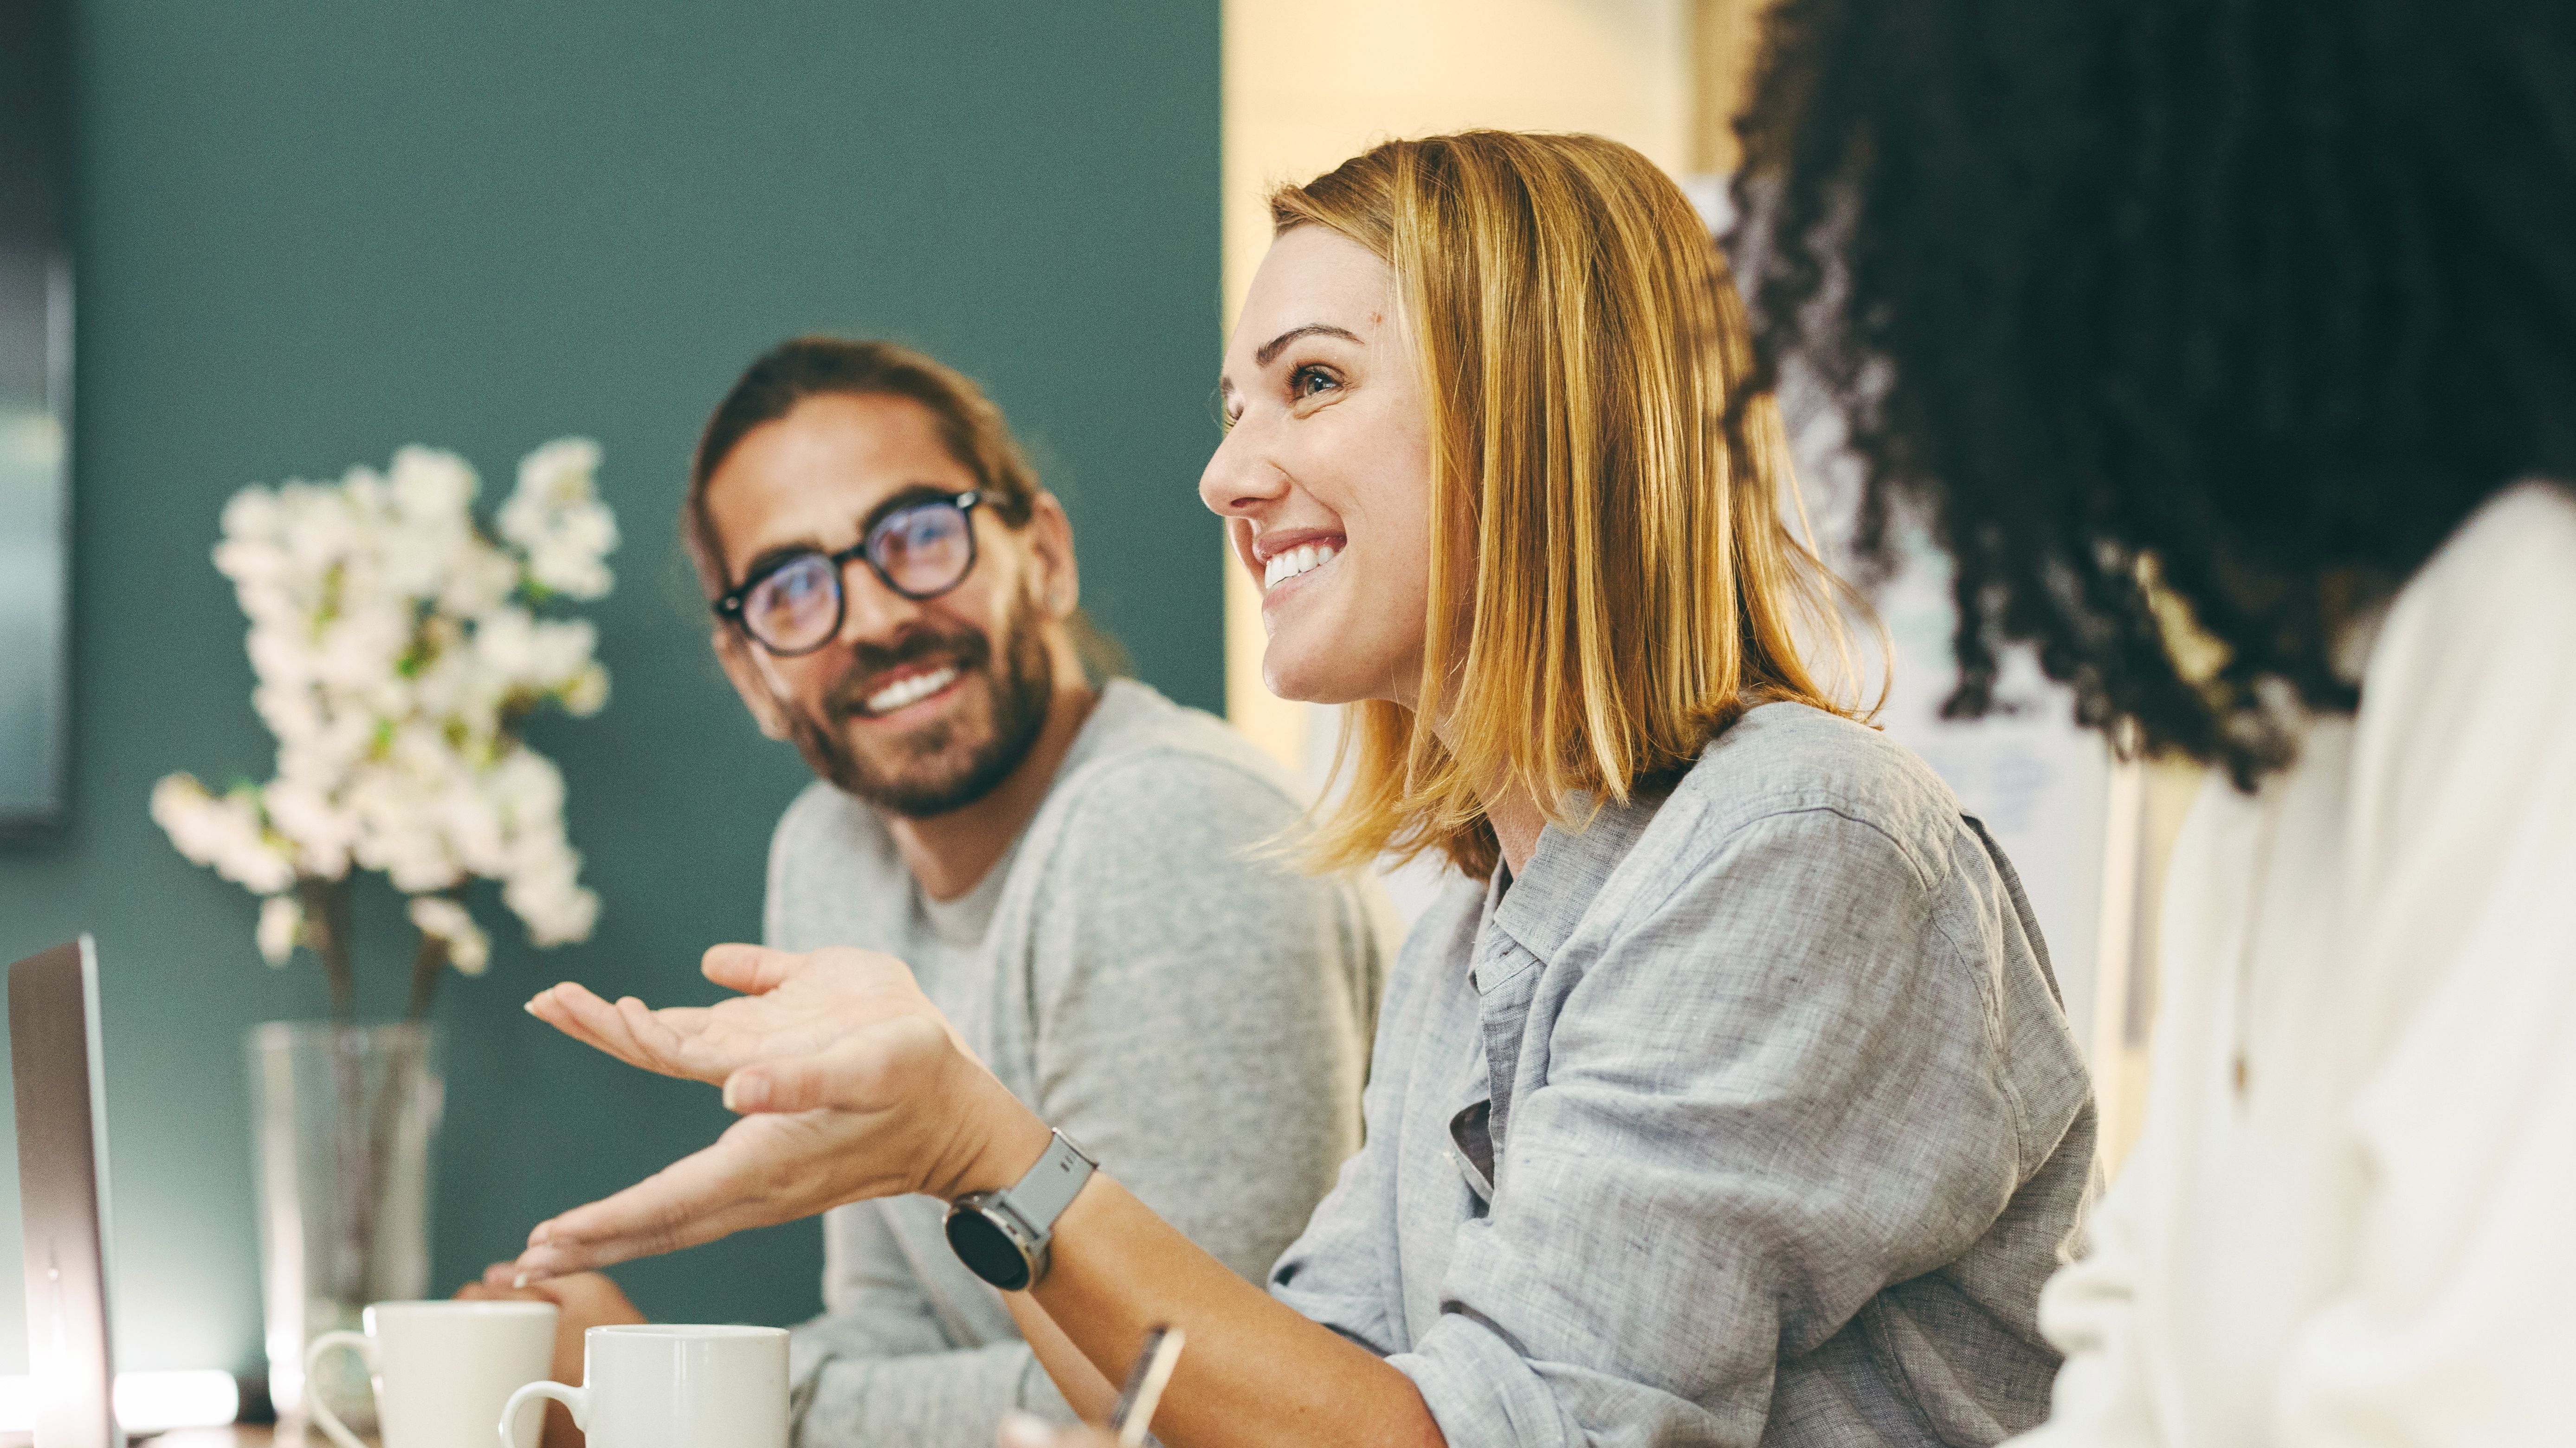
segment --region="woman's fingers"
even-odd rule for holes
[[[655,1020],[682,1037],[694,1038],[704,1034],[708,1027],[712,1013],[709,1007],[663,1007],[654,1011]]]
[[[695,1246],[747,1228],[793,1219],[802,1212],[772,1215],[765,1195],[753,1184],[766,1177],[754,1153],[731,1130],[714,1144],[609,1197],[571,1210],[535,1228],[529,1246],[514,1265],[514,1281],[534,1281]]]
[[[724,1103],[738,1114],[786,1114],[820,1110],[864,1113],[882,1110],[917,1088],[926,1072],[935,1071],[942,1046],[948,1045],[945,1022],[915,1017],[900,1017],[871,1025],[811,1054],[747,1063],[724,1078]]]
[[[530,1012],[578,1040],[638,1068],[672,1076],[716,1082],[733,1062],[691,1047],[704,1034],[707,1013],[704,1008],[675,1008],[656,1012],[631,996],[611,1004],[576,983],[564,982],[538,995],[527,1005]]]
[[[527,1012],[564,1033],[595,1046],[563,1003],[562,998],[568,991],[580,989],[571,982],[560,982],[538,992],[527,1001],[524,1007]]]
[[[761,994],[773,989],[791,975],[802,956],[762,946],[729,942],[710,947],[702,956],[702,973],[714,983],[745,994]]]
[[[615,1008],[575,982],[562,982],[537,995],[526,1005],[530,1013],[573,1038],[642,1069],[655,1069],[636,1050]]]
[[[670,1018],[681,1011],[654,1011],[633,997],[621,999],[615,1007],[621,1025],[635,1049],[649,1057],[655,1070],[671,1075],[717,1083],[734,1063],[722,1052],[708,1048],[701,1026],[696,1032],[677,1029]]]
[[[882,1103],[878,1082],[882,1073],[881,1054],[853,1042],[849,1047],[806,1056],[746,1065],[724,1080],[724,1106],[740,1115],[793,1113],[821,1109],[865,1110]]]

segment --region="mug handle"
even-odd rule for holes
[[[519,1443],[513,1432],[522,1407],[534,1399],[551,1399],[565,1405],[571,1413],[576,1427],[586,1433],[588,1429],[589,1395],[586,1388],[569,1386],[550,1380],[540,1380],[526,1384],[515,1391],[508,1400],[498,1423],[498,1435],[502,1448],[531,1448]]]
[[[309,1345],[304,1358],[306,1407],[327,1436],[340,1448],[367,1448],[337,1418],[316,1385],[316,1366],[323,1355],[334,1348],[347,1348],[356,1352],[365,1362],[371,1375],[378,1371],[376,1343],[364,1333],[337,1329],[318,1336]]]

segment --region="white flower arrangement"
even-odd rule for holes
[[[422,942],[414,967],[413,1016],[422,1015],[445,963],[471,976],[487,968],[491,942],[456,895],[472,877],[501,881],[503,900],[540,948],[588,938],[600,908],[563,827],[564,782],[556,766],[518,737],[521,720],[548,702],[585,717],[605,706],[609,676],[594,657],[595,630],[587,620],[540,617],[535,607],[551,599],[596,600],[613,586],[605,557],[619,541],[613,513],[596,495],[597,444],[569,437],[531,452],[490,536],[475,521],[476,472],[457,455],[415,446],[397,452],[387,473],[356,467],[337,483],[246,487],[226,504],[214,564],[232,582],[251,625],[246,646],[257,678],[252,704],[278,741],[275,778],[214,794],[185,772],[158,781],[150,811],[183,855],[263,897],[255,939],[264,958],[282,966],[300,944],[323,958],[338,1015],[350,1014],[347,878],[352,867],[381,872],[404,894]]]

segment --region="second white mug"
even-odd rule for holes
[[[781,1328],[654,1324],[593,1327],[586,1332],[584,1382],[579,1388],[550,1381],[531,1382],[512,1396],[499,1421],[503,1448],[538,1448],[531,1436],[521,1436],[520,1409],[540,1397],[564,1402],[592,1448],[785,1448],[788,1436],[788,1333]]]

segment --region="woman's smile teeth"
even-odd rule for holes
[[[1319,545],[1305,545],[1286,550],[1272,557],[1266,565],[1264,583],[1265,590],[1276,587],[1285,581],[1316,569],[1333,560],[1340,552],[1337,546],[1327,543]]]
[[[863,703],[871,715],[887,714],[938,692],[954,682],[958,675],[955,666],[944,666],[930,672],[906,677],[868,696]]]

